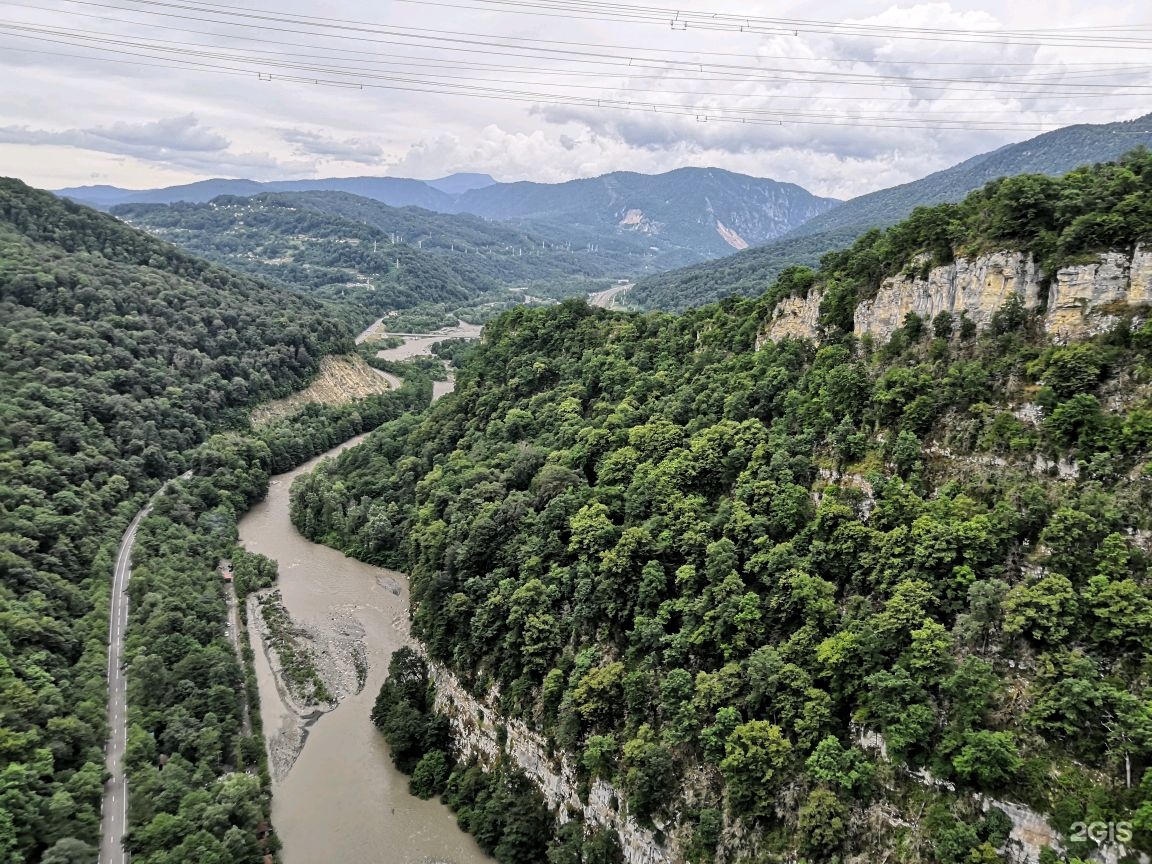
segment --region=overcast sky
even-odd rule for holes
[[[428,179],[458,171],[484,171],[501,180],[557,181],[621,170],[659,172],[685,166],[715,166],[799,184],[818,194],[845,198],[917,178],[981,152],[1066,124],[1130,119],[1152,111],[1152,84],[1147,51],[1095,47],[969,43],[835,34],[722,32],[481,10],[482,0],[365,3],[348,0],[241,0],[226,7],[360,22],[354,30],[311,29],[254,17],[243,30],[205,13],[176,19],[147,15],[135,0],[14,0],[5,4],[0,46],[0,172],[45,188],[98,183],[147,188],[221,176],[261,179],[384,174]],[[890,2],[767,3],[742,0],[694,0],[676,8],[947,30],[1010,30],[1068,28],[1087,34],[1152,36],[1152,15],[1139,3],[1038,0],[894,5]],[[632,101],[634,109],[384,89],[381,78],[351,78],[352,67],[397,76],[440,74],[438,81],[508,90]],[[337,87],[276,79],[287,61],[343,70],[331,74],[375,86]],[[118,42],[110,55],[92,46],[91,37],[167,41],[174,51],[217,52],[183,68],[134,42]],[[580,62],[517,55],[541,39],[579,44]],[[396,45],[361,24],[424,29],[435,40]],[[445,31],[502,37],[509,47],[496,54],[469,41],[445,42]],[[811,112],[778,125],[717,120],[756,117],[742,112]],[[781,81],[796,74],[890,76],[857,80]],[[1021,75],[1050,89],[1013,92]],[[874,128],[907,117],[927,128]],[[642,107],[653,104],[691,106],[686,114]],[[692,113],[710,106],[717,112],[705,123]],[[267,60],[271,82],[250,70]],[[333,80],[328,72],[299,72],[289,74]],[[1143,96],[1117,86],[1146,85]],[[87,35],[63,37],[44,28]],[[964,80],[934,84],[923,78]]]

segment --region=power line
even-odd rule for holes
[[[858,87],[913,90],[914,94],[968,92],[981,94],[980,101],[1091,97],[1096,100],[1148,96],[1152,84],[1063,80],[1069,78],[1143,75],[1147,67],[1128,63],[1057,72],[1033,73],[993,79],[971,75],[892,75],[873,72],[801,69],[778,64],[743,65],[699,58],[748,57],[705,51],[692,61],[680,50],[622,48],[630,53],[582,50],[590,44],[552,40],[522,40],[430,28],[399,27],[177,0],[120,0],[128,6],[90,0],[65,0],[76,5],[168,20],[192,20],[233,29],[224,34],[84,13],[73,13],[126,25],[228,39],[252,44],[234,47],[29,23],[0,23],[10,37],[100,52],[106,56],[68,55],[50,51],[27,52],[257,78],[336,87],[431,93],[565,107],[643,111],[710,122],[1041,132],[1045,127],[1030,123],[975,119],[951,110],[945,115],[882,110],[878,103],[904,100],[845,95],[778,93],[773,85],[808,86],[836,84],[845,91]],[[683,81],[706,85],[737,83],[770,86],[768,93],[634,86],[645,81]],[[348,41],[454,53],[451,59],[436,56],[380,54],[346,47]],[[615,4],[572,0],[542,4],[536,0],[473,0],[478,3],[612,10]],[[340,40],[341,48],[267,39],[267,31],[294,33],[321,40]],[[862,103],[857,111],[819,110],[822,98]],[[631,98],[636,95],[694,96],[692,103]],[[251,45],[303,48],[292,53],[255,48]],[[779,101],[803,99],[812,104],[790,109]],[[536,62],[535,66],[507,64],[505,58]],[[53,11],[20,3],[7,3],[27,10]],[[629,83],[612,87],[610,80],[621,76]],[[456,54],[483,55],[483,59],[457,58]],[[1116,110],[1097,106],[1086,110]]]
[[[704,56],[744,57],[760,60],[779,60],[801,63],[834,63],[858,65],[873,62],[887,66],[902,65],[929,66],[975,66],[985,69],[989,64],[984,60],[976,61],[919,59],[915,60],[850,58],[787,55],[758,53],[752,54],[701,51],[697,52],[670,51],[666,49],[648,48],[644,50],[666,53],[692,53]],[[1085,72],[1125,71],[1130,69],[1152,71],[1152,64],[1129,62],[1110,62],[1104,67],[1098,61],[1023,62],[996,60],[998,67],[1058,67],[1062,69],[1079,66],[1095,67]],[[196,30],[75,11],[73,14],[104,21],[232,39],[243,39],[270,44],[309,47],[294,43]],[[56,13],[60,10],[10,0],[0,0],[0,5]],[[618,46],[602,46],[594,43],[564,42],[559,44],[587,47],[622,47]],[[347,53],[377,55],[373,52],[359,51],[352,49],[332,49]],[[119,8],[100,3],[84,3],[105,8]],[[80,5],[85,0],[62,0]],[[139,10],[124,10],[135,13]]]
[[[877,75],[864,73],[807,70],[800,72],[780,67],[751,67],[726,64],[662,60],[658,58],[573,51],[569,49],[550,49],[515,43],[475,41],[453,35],[436,36],[399,34],[403,38],[452,43],[454,51],[490,54],[495,47],[508,56],[516,56],[522,59],[537,59],[540,54],[565,62],[573,62],[573,56],[585,61],[626,63],[632,69],[695,71],[700,73],[739,74],[767,81],[820,84],[845,83],[859,86],[880,87],[907,85],[923,90],[948,90],[964,92],[966,88],[954,86],[960,84],[980,85],[978,89],[969,88],[966,92],[1008,94],[1041,95],[1046,87],[1059,86],[1064,96],[1088,96],[1105,90],[1115,95],[1143,95],[1152,90],[1151,85],[1076,83],[1018,80],[1000,81],[976,78]],[[431,46],[359,37],[346,37],[358,40],[427,48]],[[85,0],[69,1],[118,9],[124,8]],[[226,20],[196,19],[233,26],[245,26]],[[426,32],[450,34],[454,31],[431,31]],[[292,31],[309,35],[319,35],[306,31]],[[132,2],[154,2],[154,0],[132,0]],[[164,3],[158,5],[171,6],[178,4]],[[460,44],[476,46],[468,49]],[[787,77],[772,77],[768,73]]]
[[[814,112],[737,108],[721,106],[687,106],[677,103],[647,102],[627,99],[572,96],[531,91],[518,91],[474,85],[449,85],[412,79],[386,77],[387,84],[370,81],[354,81],[322,77],[323,71],[284,64],[280,67],[296,71],[254,72],[267,81],[278,80],[359,89],[384,89],[464,95],[474,98],[497,99],[574,107],[590,107],[649,111],[666,115],[692,118],[699,122],[719,122],[778,125],[789,124],[835,126],[868,126],[876,128],[958,128],[988,131],[1045,131],[1042,126],[1022,124],[956,122],[956,126],[942,126],[946,121],[935,118],[918,118],[825,114]],[[171,58],[117,48],[108,50],[131,57],[172,62],[183,68],[194,67],[202,70],[253,73],[251,68],[218,65],[188,58],[202,56],[205,52],[182,51],[179,57]],[[63,41],[42,36],[28,37],[56,43]],[[319,74],[296,74],[302,71]]]
[[[1017,30],[974,30],[954,28],[928,28],[753,16],[738,13],[704,12],[575,0],[544,2],[540,0],[471,0],[471,4],[444,0],[398,0],[414,5],[510,12],[587,20],[609,20],[666,26],[673,30],[719,30],[760,35],[814,33],[924,40],[988,41],[998,44],[1036,45],[1040,39],[1055,40],[1058,44],[1074,47],[1108,47],[1123,43],[1139,43],[1146,41],[1127,37],[1097,37],[1101,43],[1083,45],[1068,40],[1082,40],[1084,32],[1108,31],[1122,29],[1128,32],[1150,29],[1146,27],[1057,28]],[[1014,42],[1004,41],[1005,35],[1026,40]]]

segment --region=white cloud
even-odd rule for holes
[[[216,175],[222,173],[248,172],[252,175],[275,175],[282,171],[293,173],[312,169],[314,163],[280,160],[266,153],[234,152],[228,138],[202,125],[194,115],[188,115],[143,123],[118,123],[81,129],[46,130],[22,126],[0,126],[0,143],[13,144],[59,146],[134,158],[146,162]]]
[[[386,152],[378,143],[357,138],[340,139],[315,131],[294,128],[281,131],[281,139],[295,146],[295,151],[302,155],[319,157],[332,161],[375,165],[379,165],[385,160]]]
[[[688,106],[778,112],[783,125],[739,124],[664,113],[496,100],[398,90],[333,88],[200,71],[95,61],[65,50],[0,35],[0,73],[22,86],[0,89],[0,159],[38,185],[61,186],[87,181],[93,173],[118,185],[156,185],[214,176],[285,177],[373,173],[430,178],[461,170],[485,171],[500,179],[560,180],[621,170],[656,172],[689,165],[714,166],[798,183],[819,194],[845,197],[906,181],[1058,125],[1128,119],[1147,111],[1146,102],[1105,92],[1094,98],[1046,98],[1036,93],[1010,92],[1020,74],[1044,72],[1054,83],[1152,83],[1145,70],[1137,76],[1083,77],[1083,63],[1139,62],[1139,52],[1116,52],[810,34],[765,36],[700,32],[456,10],[450,23],[420,4],[393,4],[372,11],[354,0],[284,0],[283,12],[499,35],[508,43],[539,38],[606,46],[603,52],[638,56],[661,50],[704,62],[757,67],[754,75],[734,69],[721,83],[688,68],[636,63],[628,75],[537,79],[532,72],[470,72],[452,65],[486,60],[533,68],[531,61],[347,39],[275,34],[266,38],[309,44],[279,49],[294,63],[314,51],[341,57],[333,63],[398,75],[387,67],[409,54],[434,58],[434,70],[408,68],[403,75],[439,74],[449,81],[541,89]],[[1065,0],[963,0],[882,5],[873,0],[831,0],[817,8],[821,19],[943,29],[1024,29],[1121,25],[1140,21],[1144,10],[1136,3],[1083,4]],[[751,0],[685,0],[689,7],[804,18],[818,15],[810,4]],[[165,33],[135,25],[122,25],[132,37],[184,39],[235,50],[228,28],[196,25],[200,35]],[[110,28],[63,5],[53,14],[15,9],[14,14],[38,25]],[[874,128],[882,117],[923,117],[925,128]],[[981,82],[940,89],[917,79],[980,76]],[[1021,126],[1017,131],[948,128],[957,119],[966,125]],[[844,75],[887,76],[884,87],[867,86]],[[812,72],[807,82],[788,80],[787,70]],[[44,158],[28,156],[38,146]]]

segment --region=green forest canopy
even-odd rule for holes
[[[819,859],[898,848],[902,829],[866,830],[868,807],[883,802],[913,816],[941,863],[993,859],[1005,833],[1001,817],[979,817],[968,791],[1025,801],[1066,832],[1075,821],[1131,822],[1140,848],[1152,848],[1151,596],[1148,533],[1152,528],[1152,324],[1129,309],[1114,332],[1077,345],[1050,347],[1029,315],[1011,309],[982,335],[910,319],[889,344],[864,353],[835,325],[824,347],[789,341],[753,349],[773,296],[692,310],[680,317],[608,313],[572,300],[549,310],[514,310],[492,323],[459,374],[456,392],[422,416],[384,425],[362,445],[298,482],[292,519],[307,536],[411,575],[415,628],[434,659],[446,663],[479,693],[498,683],[504,710],[529,721],[578,758],[585,776],[613,779],[640,819],[679,818],[698,860],[709,860],[720,813],[755,824],[768,850]],[[926,250],[942,261],[957,251],[1010,242],[1052,262],[1100,248],[1129,248],[1149,233],[1147,152],[1116,165],[1082,170],[1060,180],[1020,178],[995,184],[962,204],[936,208],[829,259],[816,278],[840,292],[847,310],[885,273],[897,272]],[[959,791],[922,788],[860,743],[859,729],[880,733],[895,764],[926,768]],[[669,789],[692,785],[694,807],[678,809]],[[1031,423],[1013,410],[1025,402],[1041,406],[1044,419]]]
[[[56,843],[73,850],[95,844],[98,827],[105,741],[107,598],[113,554],[119,535],[146,495],[185,467],[184,454],[218,428],[241,423],[253,402],[283,395],[305,384],[324,354],[352,349],[346,314],[312,299],[210,265],[111,218],[7,179],[0,181],[0,530],[3,539],[0,597],[0,861],[37,861]]]
[[[956,251],[977,252],[1000,247],[1034,252],[1046,273],[1084,253],[1125,247],[1135,240],[1147,239],[1152,226],[1149,151],[1142,146],[1110,163],[1086,166],[1057,178],[1042,174],[1014,174],[991,182],[959,203],[917,208],[893,230],[836,227],[779,241],[711,262],[645,278],[630,293],[630,300],[646,306],[678,311],[732,294],[755,297],[774,287],[778,276],[796,265],[814,265],[820,260],[824,272],[837,268],[828,262],[852,264],[858,274],[874,280],[880,275],[893,275],[910,262],[910,256],[923,251],[940,253],[935,263],[946,263]],[[816,222],[833,221],[839,210],[834,210]]]

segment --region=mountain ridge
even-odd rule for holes
[[[251,196],[265,192],[345,191],[395,207],[415,206],[440,213],[467,213],[488,219],[519,223],[521,229],[592,250],[613,241],[625,242],[636,252],[661,252],[663,270],[713,258],[772,239],[839,204],[838,200],[814,195],[796,184],[741,174],[717,168],[686,167],[658,174],[619,172],[549,184],[524,181],[503,184],[481,174],[456,174],[430,181],[388,177],[354,177],[265,182],[219,178],[164,188],[131,190],[107,186],[77,187],[55,190],[55,194],[101,209],[136,203],[205,203],[221,195]]]
[[[1152,113],[1135,120],[1104,124],[1079,124],[1058,129],[966,159],[955,165],[910,182],[858,196],[816,216],[778,238],[727,257],[644,279],[629,294],[629,301],[641,307],[677,310],[714,301],[728,294],[741,293],[754,296],[765,290],[786,267],[796,264],[815,266],[822,254],[851,243],[869,229],[887,227],[908,216],[916,207],[955,202],[994,179],[1025,173],[1060,175],[1081,165],[1112,160],[1139,145],[1152,146]]]

